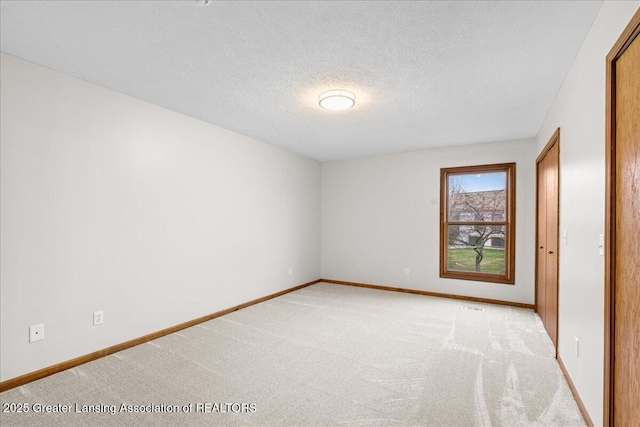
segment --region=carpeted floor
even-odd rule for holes
[[[358,426],[581,426],[585,425],[553,354],[552,345],[540,321],[532,310],[320,283],[0,394],[1,405],[28,403],[29,413],[0,413],[1,426],[197,426],[224,425],[285,426],[353,425]],[[36,412],[46,410],[63,410],[66,406],[72,413]],[[484,311],[461,308],[476,307]]]

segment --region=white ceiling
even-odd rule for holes
[[[213,2],[203,7],[196,1],[69,1],[1,1],[1,49],[5,52],[322,161],[535,136],[599,9],[601,1],[400,2],[392,1]],[[330,89],[348,89],[356,94],[356,107],[340,113],[320,109],[317,94]]]

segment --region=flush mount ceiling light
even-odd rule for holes
[[[323,108],[330,110],[345,110],[354,106],[355,104],[355,95],[351,92],[344,90],[330,90],[324,92],[319,95],[319,105]]]

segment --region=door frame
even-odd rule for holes
[[[559,328],[559,266],[560,250],[559,239],[560,231],[559,227],[560,207],[560,127],[558,127],[536,159],[536,186],[535,190],[536,194],[535,213],[535,270],[534,281],[535,303],[535,312],[539,314],[538,287],[538,266],[539,258],[538,256],[539,248],[538,233],[539,229],[538,224],[538,214],[540,178],[538,171],[538,167],[540,163],[555,144],[557,144],[558,152],[557,200],[558,210],[557,224],[558,236],[558,244],[556,260],[556,281],[555,285],[558,292],[558,302],[556,305],[556,343],[554,343],[555,351],[555,356],[557,359],[558,351],[558,346],[557,344]]]
[[[606,58],[606,103],[605,136],[606,140],[605,159],[605,231],[604,252],[605,256],[604,273],[604,327],[604,414],[603,427],[614,427],[613,412],[614,397],[613,392],[614,388],[615,314],[615,291],[616,287],[615,267],[616,255],[615,251],[616,231],[615,225],[616,211],[616,111],[616,74],[615,63],[640,33],[640,9],[638,9],[627,26],[613,46]]]

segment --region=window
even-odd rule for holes
[[[515,260],[515,163],[474,166],[441,169],[441,213],[440,236],[440,277],[508,284],[514,284]]]

